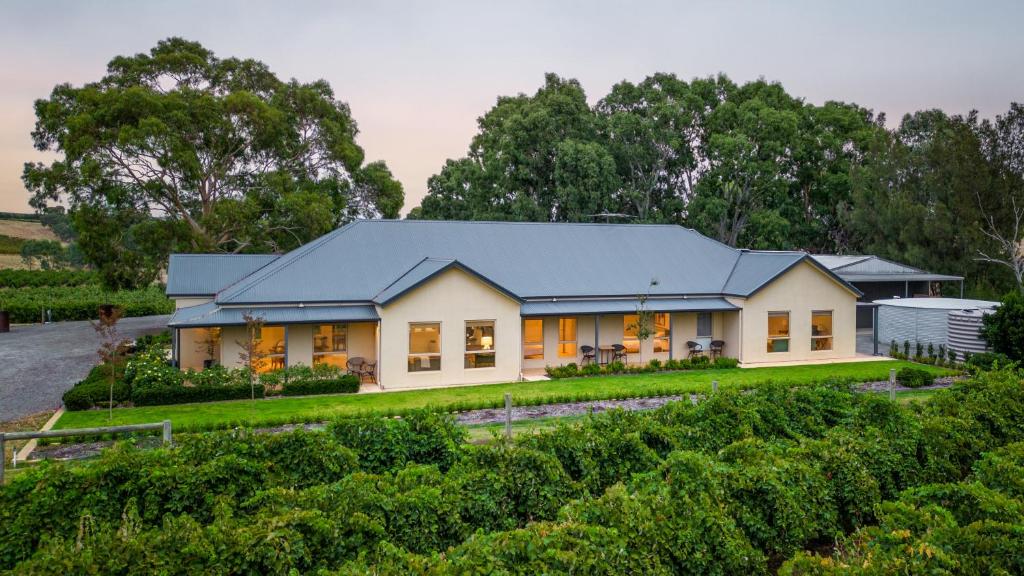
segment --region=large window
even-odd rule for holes
[[[221,356],[221,328],[217,327],[201,328],[195,329],[195,351],[200,357],[203,363],[203,368],[207,368],[219,364]]]
[[[623,339],[622,343],[625,348],[627,353],[631,353],[635,354],[639,352],[639,345],[638,332],[639,322],[637,314],[625,314],[623,317]]]
[[[347,353],[347,342],[348,324],[329,324],[315,326],[313,337],[313,365],[330,365],[344,369],[348,358]]]
[[[264,325],[257,330],[255,336],[255,345],[254,350],[259,361],[255,362],[256,366],[256,371],[261,373],[284,368],[286,363],[286,330],[284,326],[268,326]]]
[[[785,312],[768,312],[768,327],[767,352],[772,353],[789,351],[790,321],[790,315],[788,311]]]
[[[495,366],[495,322],[491,320],[484,321],[466,321],[466,343],[464,368],[483,368]]]
[[[524,359],[544,359],[544,353],[543,319],[526,319],[523,323],[523,354]]]
[[[653,352],[668,352],[670,347],[670,314],[666,313],[655,313],[653,316]]]
[[[831,350],[833,346],[832,331],[833,321],[832,311],[812,311],[811,334],[811,351],[827,350]]]
[[[559,338],[558,353],[559,357],[577,357],[577,320],[573,317],[566,318],[559,318]]]
[[[713,330],[712,325],[712,314],[709,312],[699,312],[697,315],[697,327],[696,334],[697,338],[712,338],[712,334]]]
[[[441,367],[440,323],[409,323],[409,343],[408,372],[433,371],[438,371]]]

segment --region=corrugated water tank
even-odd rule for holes
[[[992,308],[983,309],[951,310],[948,315],[948,333],[947,348],[956,351],[958,357],[962,357],[964,352],[976,353],[987,351],[987,345],[980,335],[983,317],[992,312]]]
[[[874,301],[878,306],[878,326],[879,342],[883,346],[895,340],[900,348],[906,340],[914,347],[919,341],[926,349],[929,343],[936,348],[940,345],[946,345],[949,339],[950,312],[968,310],[990,310],[996,306],[998,302],[950,298],[899,298]]]

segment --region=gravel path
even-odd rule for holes
[[[61,322],[44,325],[14,325],[10,333],[0,333],[0,423],[45,410],[54,410],[60,407],[62,394],[75,383],[85,377],[98,360],[96,351],[99,344],[96,335],[89,322]],[[144,334],[157,333],[165,329],[169,316],[164,315],[121,319],[118,325],[121,336],[125,338],[136,338]]]

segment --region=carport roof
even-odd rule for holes
[[[813,255],[814,259],[848,282],[931,281],[959,281],[964,280],[962,276],[935,274],[907,265],[888,260],[872,255]]]

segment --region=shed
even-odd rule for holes
[[[963,276],[958,276],[932,273],[904,264],[891,261],[872,255],[813,255],[815,259],[841,278],[850,283],[863,293],[858,301],[867,303],[882,299],[922,297],[932,295],[931,284],[938,282],[960,282],[960,296],[963,297]],[[872,328],[872,312],[870,307],[858,307],[857,328]]]

